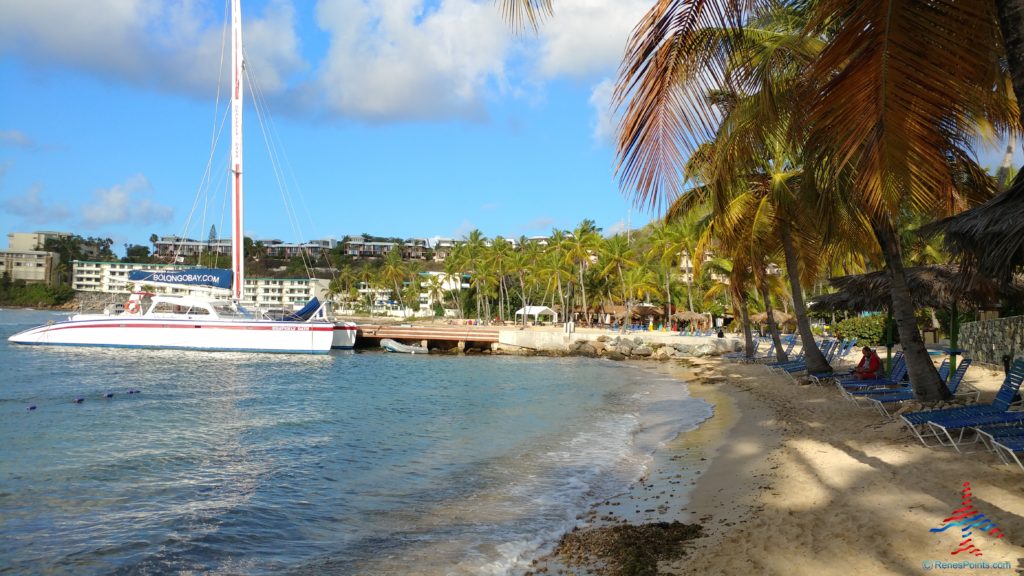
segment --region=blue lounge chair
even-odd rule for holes
[[[900,353],[893,358],[892,366],[889,374],[878,378],[862,380],[851,378],[842,378],[835,381],[841,393],[847,398],[853,400],[859,395],[870,394],[879,389],[888,387],[899,386],[907,375],[907,369],[905,357]]]
[[[879,393],[863,396],[873,402],[874,407],[880,411],[884,416],[889,417],[888,406],[892,406],[915,398],[911,382],[904,387],[877,391]],[[974,395],[976,401],[980,391],[973,391],[962,394],[958,394],[959,387],[967,370],[973,361],[966,357],[961,362],[954,373],[949,378],[949,359],[944,360],[939,370],[940,379],[948,380],[947,386],[952,396]]]
[[[746,358],[748,358],[745,351],[728,353],[722,355],[723,358],[731,359],[736,360]],[[751,357],[756,356],[763,339],[759,338],[753,342],[753,348]]]
[[[983,426],[1024,422],[1024,412],[1010,412],[1024,377],[1024,359],[1017,358],[991,404],[977,404],[938,410],[913,412],[900,415],[903,422],[925,446],[944,445],[952,445],[956,450],[960,451],[957,445],[965,429]],[[958,431],[958,439],[954,439],[951,432]],[[929,439],[938,441],[934,444],[930,444]]]
[[[783,354],[788,358],[795,346],[797,338],[793,335],[789,336],[784,336],[780,338],[781,341],[786,343],[786,345]],[[774,341],[772,346],[766,354],[754,358],[750,361],[755,362],[772,361],[775,359],[774,348]]]

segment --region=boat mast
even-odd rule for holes
[[[240,0],[231,0],[232,95],[231,106],[232,118],[230,171],[232,175],[231,181],[232,207],[232,297],[237,301],[242,301],[244,289],[244,253],[242,145],[243,82],[244,66],[242,51]]]

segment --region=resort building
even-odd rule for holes
[[[295,278],[245,278],[245,296],[242,305],[260,309],[272,308],[299,309],[314,296],[323,300],[329,288],[329,281],[321,279]],[[128,280],[129,272],[133,270],[159,271],[166,270],[183,270],[191,267],[186,265],[79,261],[73,263],[72,288],[76,291],[110,293],[126,293],[143,287],[133,285]],[[146,289],[161,294],[189,294],[194,288],[170,285],[146,285]]]
[[[6,250],[0,252],[0,273],[6,274],[13,282],[19,280],[29,283],[41,283],[52,285],[58,281],[57,274],[57,269],[60,263],[60,255],[56,253],[36,250]]]
[[[375,259],[385,257],[398,246],[400,246],[403,260],[426,260],[430,249],[428,240],[419,238],[410,238],[401,243],[388,241],[366,240],[359,238],[350,237],[344,244],[344,254],[356,259]]]
[[[456,245],[463,244],[465,241],[446,238],[436,238],[433,246],[434,253],[433,260],[436,262],[443,262],[448,258]]]
[[[205,241],[201,241],[175,236],[164,236],[154,243],[157,256],[170,258],[175,257],[189,257],[204,253],[213,253],[225,255],[231,255],[232,241],[229,237]],[[318,257],[324,252],[328,252],[337,246],[337,241],[333,239],[312,240],[304,243],[286,243],[278,239],[257,241],[263,247],[264,255],[279,258],[291,258],[302,255],[303,253]]]
[[[39,231],[28,233],[14,232],[8,233],[8,250],[18,252],[25,252],[42,250],[48,240],[58,240],[62,238],[70,238],[74,234],[67,232]]]

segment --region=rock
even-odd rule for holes
[[[705,343],[698,345],[693,348],[692,353],[695,356],[702,357],[713,356],[717,356],[721,355],[717,347],[712,344]]]
[[[619,345],[614,350],[626,357],[628,357],[632,355],[633,348],[629,346],[623,345]]]
[[[604,341],[599,340],[597,341],[593,341],[588,344],[595,349],[598,354],[602,354],[606,349],[607,347]]]
[[[593,358],[598,356],[597,350],[589,343],[583,343],[576,348],[572,353],[572,355],[577,356],[581,356]]]
[[[653,354],[653,350],[648,346],[646,345],[642,345],[633,349],[632,354],[633,356],[648,357]]]
[[[606,352],[605,357],[610,360],[618,361],[622,361],[626,359],[626,356],[622,353],[615,349],[611,349]]]
[[[667,360],[673,357],[677,354],[675,348],[668,346],[664,346],[657,349],[653,354],[653,358],[659,360]]]
[[[604,343],[608,342],[612,340],[612,338],[606,335],[602,335],[598,337],[597,341],[603,343]]]
[[[675,344],[673,347],[679,354],[684,355],[688,355],[692,354],[693,346],[688,344]]]
[[[635,337],[633,340],[633,343],[638,346],[643,345],[644,343],[643,339],[639,337]]]
[[[626,339],[622,339],[618,344],[617,347],[620,351],[627,355],[631,355],[632,349],[636,347],[631,341]]]

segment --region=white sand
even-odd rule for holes
[[[603,504],[584,520],[583,526],[679,520],[704,524],[707,536],[688,543],[686,558],[659,565],[659,573],[683,575],[698,574],[870,575],[891,574],[1015,574],[1024,564],[1024,472],[987,452],[959,454],[948,448],[925,448],[896,421],[887,421],[871,408],[860,408],[841,398],[836,388],[798,384],[783,376],[771,375],[763,366],[734,364],[715,359],[699,361],[692,369],[669,364],[664,368],[689,384],[692,395],[715,405],[715,416],[693,432],[683,434],[658,453],[647,477],[627,494]],[[957,528],[938,533],[929,532],[960,507],[963,482],[970,482],[974,506],[1005,533],[1001,540],[976,531],[973,539],[982,552],[981,557],[951,554],[963,538]],[[983,390],[982,401],[988,401],[1002,382],[1002,373],[974,365],[964,381]],[[980,563],[1009,563],[1010,569],[982,569]],[[969,562],[975,567],[942,568],[942,563]],[[542,564],[556,574],[561,564]]]
[[[795,384],[784,376],[771,376],[764,367],[715,362],[713,373],[725,379],[719,384],[694,386],[694,395],[702,395],[704,389],[714,385],[734,400],[741,414],[708,472],[702,476],[688,506],[696,518],[712,528],[712,535],[697,542],[687,559],[662,568],[666,574],[912,574],[933,573],[968,574],[1013,574],[1024,560],[1024,471],[1004,464],[992,453],[957,454],[950,448],[924,448],[898,422],[886,420],[870,408],[859,408],[844,400],[834,388]],[[962,483],[970,481],[975,507],[1005,532],[1002,539],[975,532],[974,539],[983,556],[950,555],[962,538],[956,529],[932,534],[961,502]],[[965,380],[985,391],[981,400],[990,398],[1002,381],[1002,373],[974,366]],[[965,562],[1009,563],[1012,569],[951,568],[925,567],[928,562]]]

